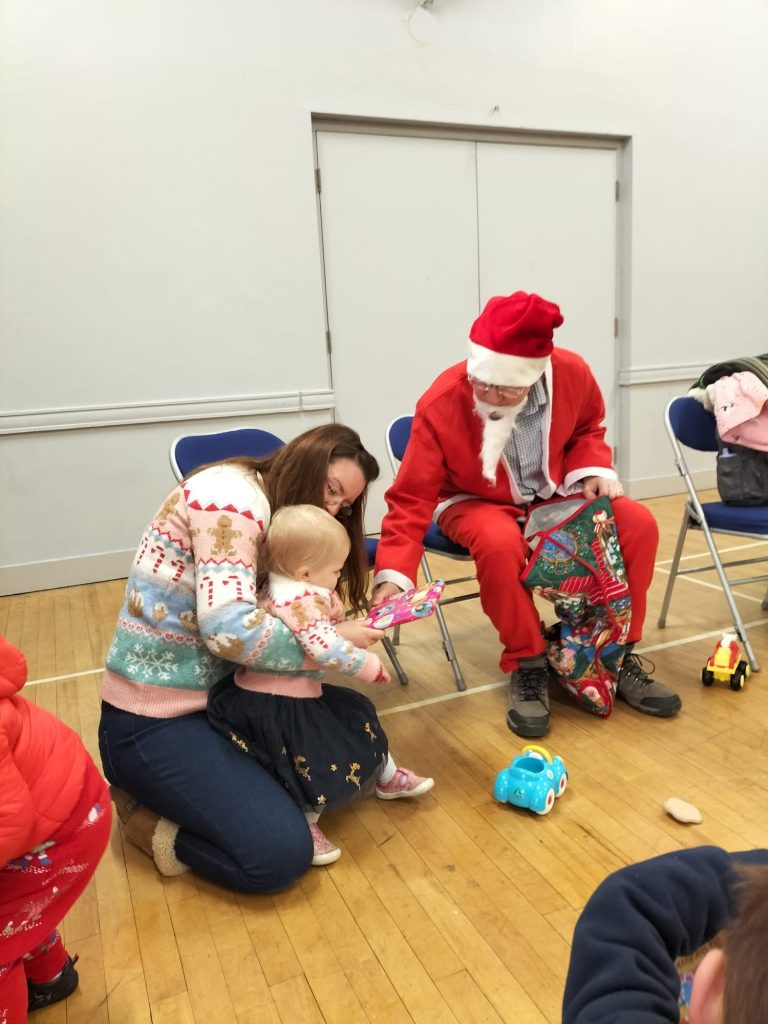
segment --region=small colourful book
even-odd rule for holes
[[[425,618],[433,614],[445,586],[444,580],[435,580],[430,584],[405,591],[390,600],[372,609],[364,621],[369,625],[382,630],[390,627]]]

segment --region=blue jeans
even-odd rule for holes
[[[305,817],[281,785],[256,762],[243,754],[211,728],[204,712],[164,719],[134,715],[103,702],[98,741],[107,781],[127,791],[149,809],[181,826],[174,845],[177,858],[197,873],[225,887],[244,892],[274,892],[295,882],[311,864],[314,849]]]

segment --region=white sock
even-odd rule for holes
[[[308,824],[312,824],[318,821],[320,816],[320,812],[310,811],[305,811],[304,813]]]
[[[397,766],[390,753],[388,753],[387,760],[381,769],[377,780],[382,784],[387,784],[394,776],[397,770]]]

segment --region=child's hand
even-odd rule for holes
[[[364,620],[359,620],[348,620],[337,625],[336,630],[339,636],[353,644],[356,647],[366,649],[382,638],[382,631],[374,628],[366,624]]]
[[[372,682],[377,685],[382,685],[390,682],[391,678],[389,674],[382,664],[380,664],[379,671],[376,677]]]

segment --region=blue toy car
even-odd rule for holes
[[[499,771],[494,785],[493,796],[499,801],[530,809],[540,815],[548,814],[554,805],[555,799],[563,794],[567,786],[568,774],[562,759],[558,756],[552,757],[544,747],[532,744],[524,746],[521,754],[514,757],[509,768]]]

